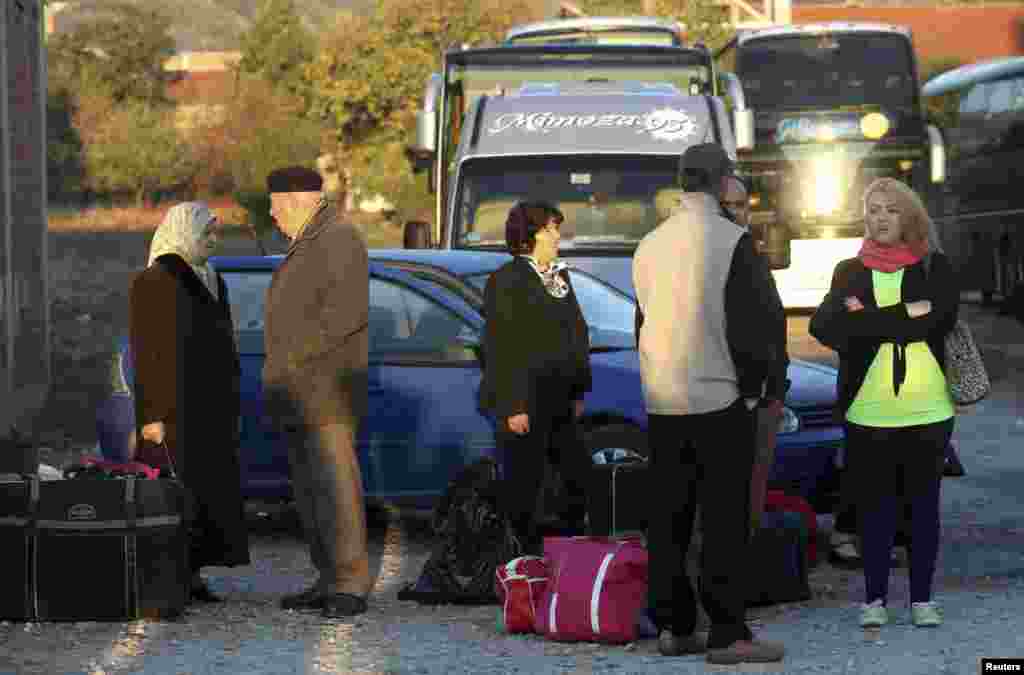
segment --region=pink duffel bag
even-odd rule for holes
[[[534,633],[538,608],[548,581],[548,573],[547,566],[543,558],[535,556],[523,556],[514,559],[496,569],[495,593],[502,604],[502,625],[509,634]]]
[[[544,552],[549,574],[549,580],[537,614],[537,632],[557,641],[588,641],[615,644],[634,642],[638,636],[638,620],[647,602],[648,572],[648,554],[639,538],[618,539],[595,537],[553,537],[544,539]]]

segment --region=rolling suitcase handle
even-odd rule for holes
[[[25,588],[25,613],[30,621],[36,621],[39,615],[37,585],[35,572],[37,563],[38,535],[38,521],[40,494],[40,480],[38,476],[31,476],[27,478],[28,484],[28,503],[25,536],[27,543],[26,549],[28,578]]]

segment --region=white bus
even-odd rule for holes
[[[863,235],[860,195],[869,181],[885,175],[900,178],[927,196],[932,184],[944,181],[944,148],[940,132],[925,122],[910,31],[902,27],[867,23],[829,23],[775,27],[743,31],[716,54],[720,70],[734,70],[740,79],[747,104],[755,113],[755,142],[752,150],[738,152],[739,168],[751,185],[752,225],[767,252],[790,251],[790,267],[774,271],[782,300],[786,308],[815,308],[827,293],[837,261],[857,255]]]

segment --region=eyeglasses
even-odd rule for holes
[[[747,199],[740,199],[738,200],[726,200],[722,202],[724,206],[730,209],[739,209],[746,208],[750,205]]]

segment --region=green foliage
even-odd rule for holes
[[[303,26],[294,0],[266,0],[251,26],[241,37],[242,60],[239,65],[242,71],[259,76],[276,86],[282,87],[294,95],[304,91],[304,70],[316,52],[314,37]]]
[[[174,51],[175,43],[169,32],[170,20],[160,12],[124,2],[114,2],[97,9],[70,33],[57,35],[49,43],[49,62],[58,82],[82,91],[77,83],[84,80],[95,82],[109,92],[117,103],[131,99],[153,103],[166,101],[165,88],[167,76],[162,64]]]
[[[73,100],[68,90],[49,90],[47,104],[47,182],[50,199],[79,191],[84,177],[84,151],[82,141],[74,125],[73,114]]]
[[[227,110],[222,131],[225,138],[224,160],[236,192],[258,192],[264,190],[266,177],[273,169],[290,164],[298,164],[313,167],[320,151],[323,129],[319,123],[302,115],[303,103],[299,98],[275,89],[268,83],[258,78],[249,78],[241,82],[239,95]]]
[[[442,51],[457,43],[498,42],[510,26],[539,17],[527,0],[377,0],[375,11],[367,16],[341,12],[335,27],[322,38],[320,51],[306,72],[312,87],[312,114],[336,130],[334,139],[348,160],[354,188],[366,194],[377,192],[371,186],[390,188],[381,194],[393,202],[395,194],[417,194],[416,184],[405,162],[396,162],[400,150],[411,138],[414,117],[429,74],[439,68]],[[391,167],[385,177],[375,168],[382,162]]]
[[[95,190],[106,192],[134,191],[139,206],[143,204],[145,197],[161,188],[177,186],[187,181],[195,170],[193,161],[174,124],[173,112],[146,102],[129,100],[120,104],[107,106],[101,113],[101,121],[92,129],[86,145],[86,166],[88,170],[88,186]]]
[[[644,0],[587,0],[579,5],[589,16],[636,16],[645,14]]]
[[[729,16],[727,8],[712,4],[711,0],[653,0],[658,16],[681,22],[685,25],[684,38],[687,44],[702,42],[713,52],[728,42],[735,34],[735,29],[728,25]]]
[[[264,190],[256,190],[246,191],[236,191],[233,195],[234,200],[245,209],[248,215],[248,224],[253,227],[259,233],[266,233],[272,231],[274,227],[274,221],[270,214],[271,202],[269,194]]]

